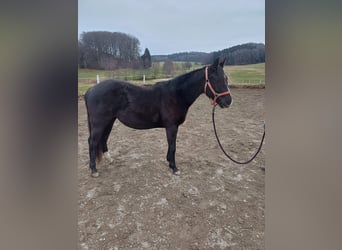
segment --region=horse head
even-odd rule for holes
[[[204,93],[211,99],[213,100],[212,103],[214,105],[218,104],[221,108],[225,108],[229,107],[232,103],[232,99],[228,85],[228,78],[225,74],[223,69],[225,61],[224,58],[221,62],[219,58],[217,58],[212,65],[205,67],[205,76],[206,80],[204,89]]]

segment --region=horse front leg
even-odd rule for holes
[[[166,128],[166,132],[168,144],[167,161],[169,162],[169,166],[172,170],[174,174],[179,175],[180,173],[180,172],[176,166],[175,159],[176,145],[176,141],[178,129],[178,126],[172,126]]]

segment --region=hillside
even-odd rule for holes
[[[152,61],[156,62],[159,61],[164,61],[168,59],[174,61],[191,62],[195,62],[205,64],[210,64],[216,58],[220,56],[226,58],[226,65],[241,65],[261,63],[265,63],[265,45],[261,43],[247,43],[235,46],[221,50],[208,53],[202,52],[187,52],[175,53],[167,55],[152,55]]]
[[[152,55],[152,61],[156,62],[159,61],[164,61],[168,59],[172,60],[172,61],[191,62],[196,62],[206,64],[210,58],[211,56],[211,54],[210,53],[200,52],[181,52],[179,53],[175,53],[167,55]]]
[[[220,56],[226,58],[226,60],[225,64],[228,65],[244,65],[251,64],[264,63],[265,61],[265,45],[261,43],[249,43],[245,44],[239,45],[233,47],[214,52],[212,54],[214,59]]]

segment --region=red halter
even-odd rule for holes
[[[214,96],[214,98],[211,104],[214,105],[218,104],[216,102],[216,101],[218,97],[230,94],[230,91],[229,90],[224,92],[218,93],[215,91],[210,82],[208,76],[208,65],[205,69],[205,78],[206,82],[204,86],[204,94],[206,94],[206,91],[207,85]]]

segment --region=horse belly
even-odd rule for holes
[[[156,112],[152,113],[138,113],[133,111],[127,110],[123,111],[121,111],[117,114],[117,118],[118,118],[120,122],[129,127],[136,129],[148,129],[162,127],[161,117],[160,117],[159,113]]]

